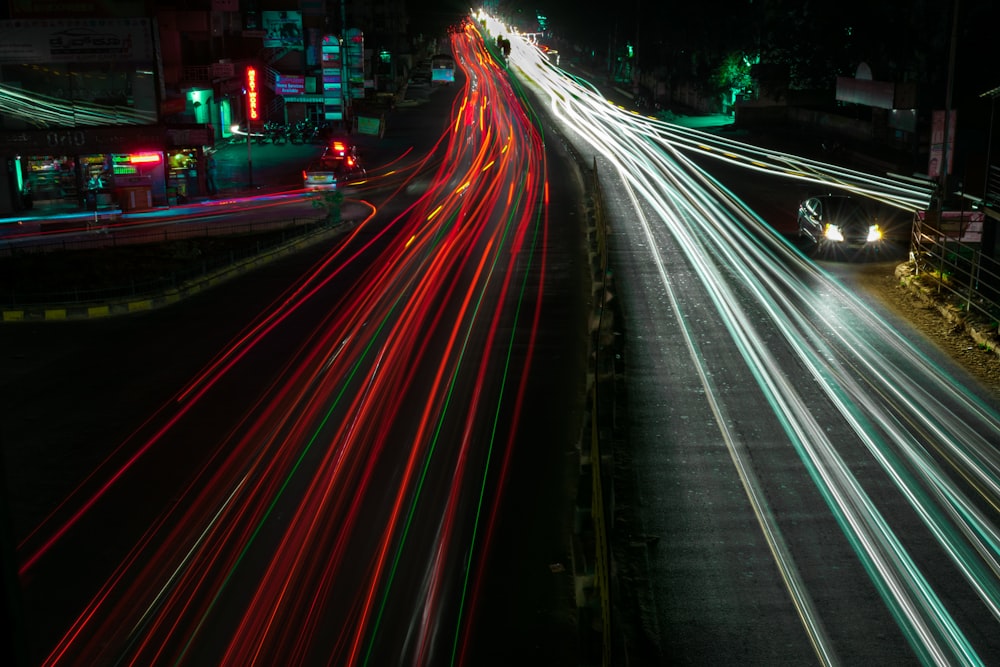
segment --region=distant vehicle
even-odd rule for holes
[[[309,190],[333,190],[338,188],[338,176],[335,169],[330,164],[325,164],[321,161],[316,161],[303,170],[304,187]]]
[[[539,45],[539,49],[544,53],[549,61],[556,66],[560,66],[560,56],[559,51],[546,45]]]
[[[449,54],[440,53],[431,57],[431,83],[449,84],[454,82],[455,78],[455,59]]]
[[[800,203],[798,214],[798,232],[800,237],[804,237],[813,248],[822,251],[828,251],[836,248],[860,250],[878,250],[882,244],[882,232],[875,218],[861,199],[853,196],[831,194],[810,197]]]
[[[339,174],[341,181],[353,181],[362,179],[367,175],[363,166],[356,146],[348,143],[342,139],[335,138],[329,142],[320,161],[332,167]]]
[[[305,189],[335,189],[339,186],[364,179],[367,173],[362,165],[355,146],[349,144],[339,139],[335,139],[330,142],[321,158],[307,167],[303,172],[304,184]]]
[[[352,157],[356,159],[358,156],[357,146],[349,143],[347,139],[342,137],[336,137],[329,140],[323,154],[322,159],[330,159]]]

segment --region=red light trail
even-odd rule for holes
[[[222,442],[205,444],[213,452],[120,563],[50,653],[44,664],[288,664],[460,663],[467,648],[481,581],[525,392],[544,289],[548,215],[543,139],[473,27],[452,35],[453,52],[466,77],[440,145],[444,160],[422,162],[435,170],[429,188],[411,207],[376,231],[366,221],[266,311],[99,469],[71,502],[79,509],[66,523],[40,526],[20,547],[24,577],[122,478],[135,474],[136,463],[181,428],[192,429],[198,411],[297,310],[323,299],[331,279],[379,246],[381,255],[364,266],[352,292],[339,295],[320,325],[305,333],[279,376],[268,383]]]

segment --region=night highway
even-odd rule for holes
[[[535,46],[484,16],[484,32],[470,25],[450,35],[460,78],[428,102],[439,121],[425,143],[358,193],[374,215],[330,242],[168,309],[105,322],[23,323],[9,336],[12,365],[5,439],[25,642],[30,664],[338,664],[578,664],[568,529],[552,517],[570,514],[583,420],[590,290],[579,173],[596,164],[610,221],[610,263],[625,325],[623,361],[627,414],[615,458],[615,655],[634,664],[995,664],[1000,662],[1000,426],[997,397],[987,395],[903,323],[880,314],[833,272],[801,251],[785,228],[757,211],[773,211],[763,192],[829,188],[865,197],[904,216],[927,206],[931,189],[910,180],[862,173],[646,118],[610,103],[591,85],[552,65]],[[511,37],[510,76],[483,45],[500,33]],[[558,620],[537,602],[542,598],[569,611]]]
[[[515,38],[510,60],[586,161],[594,155],[611,219],[610,258],[628,332],[624,371],[628,404],[628,484],[615,488],[623,517],[612,548],[631,585],[619,601],[620,618],[634,618],[624,643],[636,661],[670,664],[992,664],[1000,660],[1000,522],[1000,421],[995,402],[925,347],[919,337],[891,323],[795,246],[712,174],[712,164],[741,167],[750,178],[784,178],[792,188],[835,189],[871,199],[905,213],[928,206],[931,188],[908,179],[874,176],[751,146],[638,115],[608,102],[597,90],[557,69],[533,44]],[[505,27],[490,23],[490,32],[505,33]]]
[[[533,508],[506,499],[529,491],[538,516],[564,511],[570,497],[550,473],[563,474],[576,390],[560,378],[583,382],[583,273],[561,245],[578,234],[571,226],[551,235],[543,138],[474,29],[452,35],[452,49],[465,76],[442,100],[434,143],[373,198],[378,213],[329,245],[170,312],[148,313],[145,322],[85,322],[37,333],[36,343],[54,345],[54,353],[18,365],[37,394],[23,404],[30,415],[46,393],[41,378],[70,383],[89,400],[126,382],[135,395],[108,406],[76,423],[46,424],[45,453],[27,451],[32,438],[20,429],[10,460],[45,462],[53,479],[33,477],[34,490],[12,482],[28,651],[39,664],[481,664],[533,645],[529,632],[503,646],[492,646],[499,635],[526,624],[550,633],[537,619],[512,617],[506,581],[518,581],[539,598],[537,578],[552,581],[551,562],[566,558],[558,533],[534,546],[511,543],[520,523],[531,536]],[[93,354],[83,378],[62,368],[61,336],[73,357]],[[157,347],[136,345],[134,338],[114,346],[115,336],[147,336]],[[256,304],[257,315],[249,322],[237,316]],[[140,419],[131,411],[141,404],[154,406]],[[510,557],[530,557],[531,572]],[[170,326],[170,342],[153,330]],[[580,301],[566,298],[568,282]]]

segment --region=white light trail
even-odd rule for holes
[[[913,510],[946,556],[995,620],[1000,620],[1000,453],[1000,417],[952,379],[832,277],[807,259],[691,158],[697,154],[755,171],[858,194],[909,212],[928,208],[933,185],[905,177],[877,176],[743,143],[624,111],[547,61],[541,51],[485,17],[487,28],[511,36],[511,64],[545,96],[553,116],[615,168],[618,178],[601,175],[631,199],[630,220],[615,223],[636,225],[679,319],[684,321],[661,248],[667,238],[681,249],[683,260],[693,268],[729,335],[857,554],[919,659],[936,665],[982,663],[953,613],[907,550],[906,536],[895,533],[892,519],[863,486],[826,425],[834,420],[851,433]],[[741,444],[719,416],[719,426],[772,551],[821,662],[836,663],[836,655],[773,518],[751,469],[746,467]],[[775,353],[775,338],[798,359],[807,376],[792,378]],[[826,397],[825,406],[807,398],[803,384]],[[702,364],[696,340],[686,341],[693,361]],[[707,395],[713,394],[706,372],[700,369]],[[713,415],[726,413],[713,397]],[[767,314],[766,324],[751,316],[750,312]]]

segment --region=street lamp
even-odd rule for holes
[[[248,181],[248,187],[252,189],[253,185],[252,157],[251,136],[251,126],[249,114],[246,114],[246,139],[247,149]],[[234,134],[238,134],[242,130],[238,124],[233,124],[231,130]],[[246,89],[243,89],[244,99],[245,107],[246,105]]]

